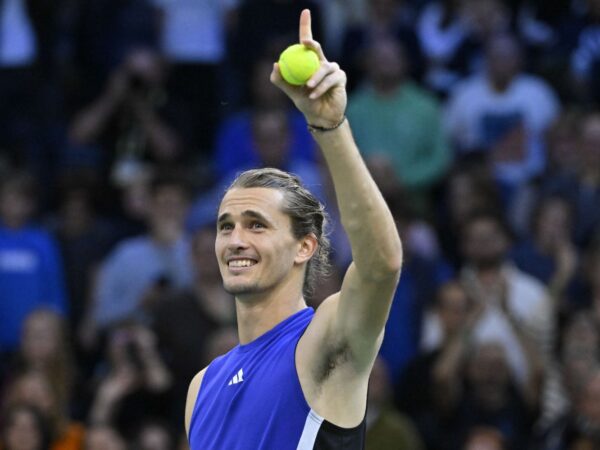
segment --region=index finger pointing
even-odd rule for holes
[[[312,40],[311,17],[310,10],[304,9],[301,13],[300,19],[299,36],[299,41],[302,42],[305,40]]]

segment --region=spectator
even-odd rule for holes
[[[172,376],[158,352],[157,338],[151,330],[142,325],[129,322],[115,326],[108,335],[106,363],[105,367],[100,366],[96,376],[93,402],[89,410],[89,421],[93,426],[100,425],[114,426],[123,436],[132,437],[136,429],[149,414],[159,417],[165,414],[164,406],[173,382]]]
[[[313,163],[316,159],[315,144],[307,129],[304,117],[296,110],[290,108],[290,104],[285,95],[270,82],[269,78],[272,68],[272,58],[262,58],[254,63],[251,78],[251,103],[249,107],[224,119],[219,128],[215,145],[215,181],[219,182],[235,173],[264,164],[274,164],[283,166],[304,161]],[[286,144],[280,153],[272,152],[267,156],[263,151],[264,143],[258,140],[257,122],[261,122],[261,116],[269,112],[279,115],[283,118],[288,135]]]
[[[501,433],[496,429],[489,427],[478,427],[471,430],[467,438],[464,450],[506,450],[505,440]]]
[[[496,210],[501,210],[502,206],[498,189],[488,168],[477,161],[473,162],[466,161],[455,166],[445,179],[437,221],[441,228],[437,230],[443,253],[457,270],[462,264],[462,255],[459,246],[459,236],[464,225],[474,213],[485,209]]]
[[[473,429],[480,426],[490,426],[498,429],[509,443],[510,448],[520,449],[525,447],[529,438],[529,432],[534,411],[527,401],[515,382],[502,344],[492,341],[475,344],[467,338],[462,344],[457,341],[454,345],[464,345],[463,349],[458,353],[450,351],[443,355],[434,369],[434,388],[437,395],[438,408],[441,413],[438,417],[437,445],[441,448],[456,448],[460,442],[466,440]],[[451,432],[452,436],[446,441],[443,436]]]
[[[351,90],[360,85],[364,78],[365,72],[368,68],[366,62],[365,53],[373,43],[382,38],[394,39],[401,43],[406,50],[407,55],[407,70],[413,78],[419,80],[423,70],[423,56],[413,25],[415,17],[410,4],[405,0],[367,0],[367,18],[361,22],[349,27],[344,33],[342,53],[340,63],[348,75],[348,82]]]
[[[134,439],[134,450],[175,450],[175,438],[173,432],[168,424],[158,420],[148,419],[141,424]]]
[[[456,281],[449,281],[438,289],[434,304],[430,311],[437,319],[441,325],[442,339],[436,348],[427,348],[429,337],[425,334],[423,343],[426,347],[423,353],[416,356],[406,367],[396,386],[396,402],[400,409],[408,414],[415,422],[423,438],[427,448],[441,448],[445,436],[442,430],[444,419],[447,415],[441,400],[446,397],[445,387],[441,390],[434,389],[436,373],[440,371],[440,366],[450,361],[454,364],[454,376],[459,377],[459,367],[464,360],[468,348],[465,344],[482,312],[482,305],[468,297],[463,287]],[[414,389],[420,385],[426,385],[428,389]]]
[[[531,233],[528,238],[516,246],[511,253],[511,257],[519,269],[534,276],[548,287],[552,299],[557,309],[562,309],[569,304],[567,291],[569,287],[573,288],[574,275],[578,264],[578,254],[571,237],[572,223],[572,213],[571,206],[566,199],[558,197],[548,197],[542,200],[533,214]]]
[[[580,150],[579,145],[581,124],[584,114],[578,110],[569,109],[562,112],[549,128],[546,134],[547,161],[543,173],[537,178],[519,188],[515,195],[515,199],[507,211],[507,217],[516,233],[522,237],[531,232],[531,214],[541,197],[549,195],[553,196],[560,195],[565,196],[569,189],[565,187],[571,184],[575,178],[580,166]]]
[[[573,209],[573,231],[574,241],[579,248],[589,242],[600,223],[600,211],[596,206],[600,200],[600,114],[592,112],[579,118],[575,131],[574,147],[568,147],[572,154],[570,159],[561,158],[555,162],[560,163],[566,163],[561,170],[547,173],[542,179],[537,194],[534,190],[533,198],[551,195],[557,195],[566,198]]]
[[[15,404],[3,412],[0,428],[0,447],[4,450],[48,450],[50,443],[50,436],[48,427],[44,418],[37,409],[32,406],[25,404]]]
[[[462,237],[462,247],[466,258],[461,277],[470,296],[485,304],[485,312],[474,332],[481,337],[495,335],[504,344],[508,361],[517,381],[521,385],[531,373],[533,360],[528,361],[527,355],[531,353],[541,355],[545,363],[549,363],[552,344],[553,321],[554,313],[547,291],[541,283],[510,264],[507,258],[507,254],[510,244],[510,235],[506,225],[493,214],[481,213],[472,216],[464,227]],[[525,330],[535,348],[530,353],[520,340]]]
[[[62,180],[57,215],[51,218],[50,225],[59,244],[64,260],[65,275],[69,301],[69,326],[71,334],[75,336],[89,306],[90,300],[90,286],[96,269],[108,251],[116,241],[117,231],[115,226],[107,220],[98,216],[98,194],[95,189],[93,182],[84,179],[82,174],[71,177],[65,176]]]
[[[147,220],[149,229],[148,234],[126,240],[119,244],[106,259],[101,267],[94,295],[94,305],[93,318],[95,325],[102,328],[133,315],[144,316],[144,311],[165,289],[190,286],[192,278],[189,256],[189,241],[183,230],[188,195],[185,181],[174,172],[166,173],[156,175],[150,186],[151,203]],[[136,271],[130,271],[133,266]]]
[[[365,450],[377,450],[381,449],[392,450],[402,450],[406,449],[417,450],[425,449],[416,430],[410,420],[395,409],[390,401],[390,396],[392,388],[386,365],[382,359],[378,358],[373,368],[369,382],[366,443]]]
[[[86,147],[99,147],[100,151],[107,155],[101,155],[103,180],[109,174],[112,182],[118,185],[124,182],[131,167],[145,160],[165,165],[173,165],[185,159],[183,139],[169,119],[169,98],[165,88],[165,63],[158,54],[147,48],[139,48],[128,52],[121,65],[112,71],[107,85],[103,93],[75,115],[69,130],[71,144],[79,151],[90,151]]]
[[[600,83],[598,82],[600,71],[600,53],[596,43],[598,38],[600,38],[600,28],[598,24],[600,17],[600,3],[596,0],[587,0],[585,3],[587,10],[585,15],[581,21],[577,35],[577,42],[571,54],[571,72],[574,79],[575,89],[578,99],[581,103],[598,106],[600,101]]]
[[[209,337],[224,326],[235,325],[235,306],[233,297],[224,290],[217,260],[213,257],[216,232],[216,223],[210,223],[196,232],[192,242],[192,256],[194,272],[193,284],[188,288],[169,293],[156,301],[151,310],[151,320],[161,349],[172,372],[174,380],[170,413],[174,417],[179,417],[178,423],[182,423],[188,384],[195,374],[209,363],[207,348]]]
[[[73,12],[66,42],[75,72],[69,92],[73,104],[78,107],[90,101],[97,95],[108,76],[125,58],[128,53],[137,48],[156,48],[158,43],[158,26],[157,13],[148,0],[91,0],[76,4]]]
[[[600,412],[598,407],[600,400],[600,372],[598,368],[594,368],[593,372],[587,377],[580,390],[575,393],[572,410],[564,417],[561,423],[555,424],[543,444],[545,449],[560,450],[564,450],[586,448],[592,449],[600,445]]]
[[[461,238],[461,244],[466,260],[461,275],[461,279],[470,296],[483,306],[483,311],[473,330],[473,338],[475,343],[494,341],[503,346],[512,376],[517,386],[529,405],[537,405],[541,394],[544,408],[549,407],[549,401],[555,393],[549,380],[556,375],[552,370],[552,351],[554,310],[545,287],[538,281],[509,264],[507,257],[509,246],[509,237],[508,230],[500,219],[491,213],[476,213],[465,223]],[[440,325],[430,318],[425,325],[427,335],[440,336]],[[543,386],[542,374],[546,376]],[[430,342],[439,342],[439,338]]]
[[[169,63],[168,89],[183,114],[177,119],[185,124],[185,135],[189,137],[192,148],[200,150],[208,162],[212,148],[214,131],[220,115],[219,101],[224,98],[226,83],[219,82],[225,73],[223,65],[226,58],[226,38],[235,22],[234,18],[239,0],[229,0],[216,2],[188,0],[151,0],[161,11],[160,44],[161,52]]]
[[[56,401],[56,406],[59,410],[68,411],[74,405],[70,402],[76,398],[76,373],[75,363],[68,339],[68,331],[64,319],[53,310],[41,308],[31,312],[24,321],[19,350],[15,355],[15,361],[7,380],[8,384],[12,378],[18,378],[22,375],[35,371],[39,371],[50,385]]]
[[[495,35],[488,42],[485,55],[485,72],[471,77],[454,88],[446,110],[446,128],[449,136],[461,152],[483,151],[487,153],[493,163],[494,172],[498,179],[509,186],[516,186],[541,172],[544,166],[545,154],[542,138],[544,133],[559,112],[559,102],[552,90],[542,79],[521,73],[522,57],[520,46],[513,36],[506,34]]]
[[[84,450],[126,450],[127,448],[126,442],[123,438],[114,428],[107,425],[95,425],[90,427],[86,435]]]
[[[53,83],[57,81],[53,73],[57,65],[56,51],[58,46],[58,30],[60,11],[66,7],[65,1],[58,0],[54,2],[37,2],[25,0],[6,0],[0,7],[0,33],[1,37],[0,52],[0,148],[14,164],[24,165],[38,176],[47,175],[48,167],[44,166],[51,146],[43,139],[35,139],[41,135],[49,141],[43,126],[45,107],[54,111],[61,107],[48,101],[48,91],[56,89]]]
[[[323,30],[320,2],[313,0],[245,0],[240,3],[235,19],[235,25],[232,29],[228,51],[234,78],[238,80],[242,94],[241,104],[245,105],[248,100],[250,91],[247,80],[251,80],[251,73],[254,63],[260,59],[261,55],[279,53],[287,47],[298,40],[298,27],[297,18],[303,9],[311,9],[312,29],[316,40],[322,42]]]
[[[434,98],[407,79],[406,54],[399,43],[389,38],[382,38],[371,43],[366,55],[368,62],[368,79],[369,83],[357,90],[350,99],[347,114],[351,121],[362,124],[354,132],[357,143],[367,159],[375,155],[386,157],[393,168],[403,187],[408,191],[416,203],[426,204],[427,192],[443,175],[452,156],[442,133],[438,105]]]
[[[48,450],[80,450],[84,437],[85,429],[82,424],[71,419],[68,409],[68,405],[60,398],[61,392],[54,388],[50,380],[44,373],[37,371],[29,371],[14,379],[11,384],[7,386],[6,401],[7,406],[24,403],[36,408],[41,413],[49,428],[50,445]]]
[[[19,335],[25,317],[36,308],[46,306],[62,314],[66,313],[67,303],[64,286],[62,262],[55,242],[47,232],[31,222],[36,206],[36,184],[32,177],[25,173],[13,173],[0,182],[0,299],[0,316],[3,324],[0,328],[0,347],[4,352],[15,350],[19,343]]]
[[[420,45],[425,56],[426,62],[424,81],[429,88],[445,97],[462,78],[476,70],[480,62],[481,47],[489,35],[496,32],[505,31],[509,23],[509,19],[505,6],[502,2],[494,0],[477,0],[473,1],[453,0],[437,0],[428,3],[424,6],[416,23],[416,29],[419,39]]]

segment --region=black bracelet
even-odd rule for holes
[[[344,115],[340,121],[335,125],[331,127],[323,127],[310,124],[306,124],[309,131],[314,132],[325,132],[334,130],[340,127],[346,120],[346,116]]]

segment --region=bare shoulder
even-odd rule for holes
[[[185,409],[185,426],[186,432],[189,438],[189,430],[191,419],[196,401],[201,385],[203,378],[207,368],[204,368],[194,376],[190,383],[188,390]]]

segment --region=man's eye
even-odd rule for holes
[[[233,229],[233,226],[231,224],[227,223],[224,223],[220,225],[219,230],[223,231],[227,231]]]
[[[251,224],[251,228],[254,229],[262,229],[266,227],[262,224],[263,223],[258,222],[254,222]]]

